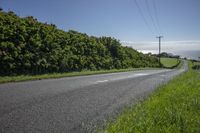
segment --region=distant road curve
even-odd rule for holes
[[[0,132],[5,133],[14,133],[18,132],[33,133],[39,132],[56,133],[67,132],[71,133],[76,132],[85,132],[89,130],[94,131],[96,125],[102,124],[111,117],[115,115],[119,110],[128,105],[129,105],[146,96],[161,84],[167,82],[175,76],[187,70],[187,63],[185,60],[183,66],[180,70],[175,69],[171,70],[166,69],[154,70],[145,70],[130,72],[125,72],[109,74],[105,74],[86,76],[71,77],[56,79],[48,79],[35,81],[1,84],[0,87]]]

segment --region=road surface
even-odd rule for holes
[[[155,70],[144,70],[132,72],[127,72],[108,74],[104,74],[88,76],[69,77],[57,79],[48,79],[35,81],[1,84],[0,87],[0,132],[5,133],[14,133],[18,132],[31,133],[42,132],[53,133],[70,132],[68,133],[95,131],[95,127],[104,124],[108,120],[114,117],[123,107],[128,106],[145,97],[159,85],[165,83],[175,76],[187,70],[186,61],[182,68],[178,70],[169,70],[165,69]]]

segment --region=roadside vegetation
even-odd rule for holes
[[[157,57],[145,55],[137,51],[130,47],[126,47],[121,45],[119,41],[113,38],[109,37],[99,37],[89,36],[86,34],[71,30],[67,32],[59,29],[53,24],[41,23],[31,16],[29,16],[22,18],[16,15],[14,12],[10,11],[8,12],[0,11],[0,76],[25,75],[33,75],[53,73],[59,73],[72,72],[105,70],[118,69],[136,68],[145,67],[159,67],[159,63]]]
[[[200,130],[200,74],[200,70],[196,70],[192,69],[192,64],[190,61],[189,67],[189,71],[184,73],[172,80],[167,84],[163,86],[158,89],[149,97],[145,100],[130,108],[125,110],[115,121],[109,123],[103,132],[110,133],[117,133],[148,132],[177,132],[199,132]]]
[[[191,67],[195,70],[200,70],[200,61],[192,60],[193,67]]]
[[[172,58],[162,57],[161,60],[161,65],[162,63],[163,67],[168,68],[174,68],[178,66],[180,62],[180,59],[176,58]]]

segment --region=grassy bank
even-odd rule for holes
[[[21,81],[34,80],[48,79],[53,78],[60,78],[64,77],[81,76],[88,75],[101,74],[110,73],[123,72],[132,71],[148,69],[160,69],[158,68],[131,68],[127,69],[117,69],[107,70],[91,71],[72,72],[64,73],[55,73],[49,74],[33,75],[27,75],[11,76],[1,76],[0,79],[0,83],[15,82]]]
[[[177,66],[178,66],[178,65],[180,62],[180,60],[175,58],[161,58],[161,64],[166,68],[173,68]]]
[[[126,133],[131,132],[129,133],[136,132],[194,132],[199,132],[200,130],[200,74],[200,70],[192,70],[191,67],[192,64],[190,62],[190,70],[187,72],[177,77],[165,85],[156,90],[151,96],[144,101],[139,103],[131,108],[126,110],[113,122],[109,123],[105,131],[109,133],[119,133],[123,132]]]

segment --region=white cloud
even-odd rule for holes
[[[161,52],[166,52],[170,53],[177,54],[188,57],[195,58],[197,59],[198,57],[196,56],[200,56],[200,40],[188,40],[184,41],[165,41],[161,42]],[[158,42],[146,42],[148,41],[141,42],[125,41],[121,41],[121,43],[125,46],[129,46],[141,52],[146,53],[150,52],[153,53],[158,53]],[[184,54],[187,52],[185,51],[190,51],[190,55]],[[192,52],[193,50],[195,53],[195,57],[194,54]]]
[[[161,42],[161,50],[167,52],[169,52],[183,51],[190,50],[188,51],[196,50],[200,50],[200,41],[196,40],[192,41],[194,40],[188,40],[186,41],[167,41]],[[134,48],[134,49],[141,50],[150,50],[150,51],[154,50],[158,50],[158,42],[137,42],[125,41],[121,41],[122,44],[126,46],[130,46]]]

